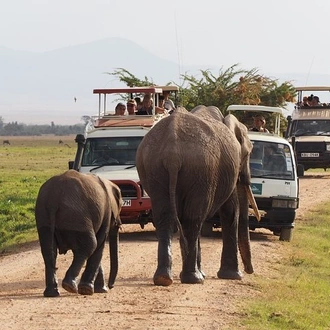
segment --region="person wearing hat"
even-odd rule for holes
[[[126,106],[127,106],[128,115],[135,115],[137,111],[137,104],[135,100],[133,99],[129,99],[127,102]]]
[[[269,133],[268,129],[266,128],[265,127],[266,122],[264,117],[262,115],[258,115],[254,117],[254,126],[251,130],[251,131],[262,132]]]

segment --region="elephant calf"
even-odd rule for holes
[[[71,249],[73,253],[73,260],[62,282],[63,288],[69,292],[87,295],[91,295],[95,292],[107,292],[101,262],[103,251],[107,237],[109,237],[111,267],[108,285],[113,288],[118,269],[118,231],[121,221],[119,216],[122,204],[121,192],[117,186],[108,180],[104,180],[92,174],[82,174],[73,170],[69,170],[64,173],[51,178],[42,185],[37,198],[35,210],[36,222],[41,250],[45,265],[45,274],[46,288],[44,292],[44,297],[54,297],[59,295],[56,273],[56,263],[57,253],[64,254]],[[86,265],[78,286],[76,280],[86,261]]]

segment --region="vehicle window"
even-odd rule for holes
[[[330,135],[330,121],[328,120],[298,120],[300,121],[295,121],[293,124],[292,135],[298,136],[319,135]]]
[[[250,161],[251,177],[267,177],[277,179],[293,179],[293,174],[292,155],[288,146],[284,144],[280,143],[276,143],[261,141],[253,141],[253,148],[252,152],[250,156]]]
[[[135,160],[137,148],[141,141],[143,137],[110,137],[105,138],[99,138],[87,139],[84,151],[82,158],[82,166],[107,165],[135,165]]]

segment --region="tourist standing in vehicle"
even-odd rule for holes
[[[266,128],[265,127],[266,122],[264,117],[260,115],[254,117],[254,125],[252,129],[250,129],[251,131],[262,132],[269,133],[268,129]]]
[[[131,100],[128,100],[126,105],[128,113],[128,115],[135,115],[137,111],[137,104],[135,100],[133,99],[129,99]]]
[[[169,112],[173,112],[171,111],[175,110],[175,106],[173,101],[169,98],[170,94],[170,92],[168,91],[163,91],[164,101],[164,108]]]
[[[153,106],[152,103],[152,99],[151,94],[145,94],[145,95],[142,101],[142,107],[138,110],[136,114],[139,115],[152,115]]]
[[[125,114],[126,108],[125,104],[124,104],[120,102],[120,103],[117,104],[115,108],[115,115],[123,116]]]

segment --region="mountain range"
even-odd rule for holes
[[[181,74],[187,73],[195,76],[202,69],[209,69],[218,72],[222,66],[210,65],[181,66],[177,63],[160,58],[133,42],[122,38],[109,38],[101,40],[41,53],[13,50],[0,46],[0,70],[1,74],[0,85],[0,115],[5,122],[37,123],[73,124],[81,122],[82,115],[94,115],[97,110],[97,96],[91,92],[96,88],[111,88],[123,86],[115,76],[105,74],[119,68],[124,68],[140,79],[147,77],[160,85],[166,84],[170,82],[180,83]],[[276,79],[294,81],[298,84],[304,84],[306,80],[306,74],[263,73],[268,76],[276,77]],[[309,84],[329,85],[330,79],[328,75],[308,75]]]

